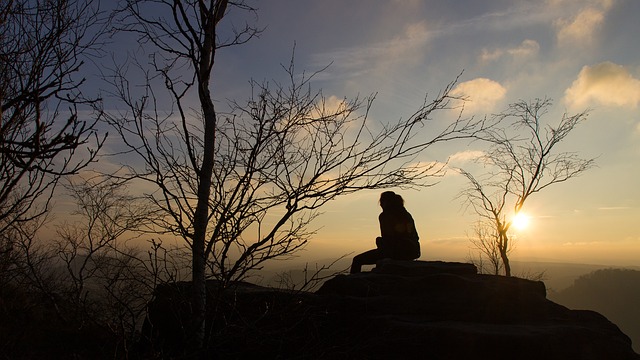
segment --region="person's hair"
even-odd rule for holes
[[[379,203],[383,210],[399,211],[404,209],[404,200],[401,196],[397,194],[392,191],[386,191],[381,194],[380,198]]]

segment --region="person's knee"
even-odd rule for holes
[[[359,255],[358,255],[354,257],[352,261],[352,267],[359,267],[363,265],[364,264],[363,261],[362,257]]]

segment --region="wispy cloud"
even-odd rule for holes
[[[599,31],[605,21],[606,14],[613,5],[613,0],[598,0],[594,1],[580,2],[586,5],[574,17],[566,18],[561,18],[556,20],[555,24],[557,31],[557,38],[559,46],[587,45],[591,44],[597,31]],[[563,4],[568,1],[554,1]]]
[[[630,207],[624,206],[613,206],[611,207],[599,207],[598,210],[604,211],[608,211],[625,210],[630,209]]]
[[[480,62],[489,62],[497,60],[505,56],[508,56],[515,59],[522,59],[537,55],[540,49],[540,45],[536,40],[526,39],[520,45],[513,47],[504,47],[491,49],[483,48],[480,57]]]
[[[591,242],[566,242],[562,244],[563,246],[572,247],[576,247],[595,246],[602,245],[603,243],[598,241],[595,241]]]
[[[330,69],[334,73],[325,72],[325,76],[339,77],[352,76],[358,76],[370,72],[378,70],[385,69],[389,63],[396,62],[410,61],[414,62],[422,59],[422,50],[433,34],[428,30],[425,22],[417,22],[405,26],[403,32],[391,40],[387,41],[377,42],[367,45],[354,47],[337,49],[333,51],[320,53],[316,54],[312,59],[315,66],[325,66],[330,63],[334,63]]]
[[[561,46],[590,43],[593,37],[593,33],[601,26],[604,21],[604,13],[598,9],[589,8],[580,12],[575,18],[570,20],[564,19],[559,20],[555,23],[558,29],[557,36],[558,42]]]

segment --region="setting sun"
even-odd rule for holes
[[[514,216],[514,217],[512,221],[512,225],[515,229],[520,230],[522,230],[528,227],[530,221],[530,217],[527,215],[523,213],[519,213]]]

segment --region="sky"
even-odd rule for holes
[[[590,109],[588,120],[577,127],[561,146],[564,151],[577,151],[584,158],[596,158],[596,166],[578,177],[544,190],[530,199],[522,210],[530,216],[529,226],[515,233],[517,239],[512,259],[587,263],[611,265],[640,265],[640,193],[638,186],[640,151],[640,44],[636,38],[640,31],[640,2],[633,0],[499,0],[295,1],[273,0],[258,4],[257,24],[265,29],[259,38],[219,54],[214,92],[229,98],[247,98],[248,79],[283,79],[281,64],[288,64],[294,48],[296,68],[311,72],[329,66],[312,84],[326,96],[347,97],[377,93],[371,115],[373,119],[406,118],[419,106],[426,94],[436,94],[462,72],[454,93],[470,97],[464,114],[480,116],[499,112],[515,101],[547,97],[553,99],[553,107],[545,119],[552,122],[564,113],[572,114]],[[466,184],[461,176],[450,173],[434,186],[419,190],[399,190],[415,220],[421,237],[422,259],[463,261],[469,257],[471,225],[478,217],[467,210],[456,196]],[[328,205],[317,222],[319,232],[300,257],[311,259],[359,252],[372,248],[379,231],[377,220],[379,191],[367,191],[339,199]],[[455,161],[476,150],[473,143],[460,142],[428,149],[422,161]]]
[[[239,24],[245,20],[264,29],[260,36],[241,46],[226,48],[218,53],[214,71],[213,96],[217,102],[248,99],[250,95],[249,80],[286,80],[281,64],[288,64],[295,50],[296,69],[311,72],[328,67],[314,78],[312,85],[327,97],[348,98],[377,94],[369,118],[379,121],[409,117],[429,94],[431,99],[461,73],[453,93],[470,98],[465,107],[465,116],[484,116],[502,111],[512,102],[542,98],[554,99],[547,121],[590,109],[588,120],[578,126],[562,144],[563,151],[574,151],[586,158],[596,158],[597,166],[570,181],[550,187],[528,199],[523,210],[529,217],[528,227],[515,231],[516,243],[511,259],[631,266],[640,266],[640,192],[638,186],[640,151],[640,44],[636,38],[640,31],[640,1],[634,0],[312,0],[248,2],[257,6],[257,17],[241,18],[231,14],[222,21]],[[417,190],[396,189],[405,199],[420,234],[423,260],[467,261],[470,251],[469,235],[478,216],[466,210],[457,196],[466,184],[462,176],[450,172],[433,186]],[[323,261],[347,254],[356,254],[374,247],[378,235],[379,191],[364,191],[330,202],[314,224],[318,232],[300,256],[304,261]],[[462,141],[429,148],[417,161],[448,161],[454,166],[464,167],[468,155],[480,150],[477,144]],[[456,114],[444,112],[433,116],[450,119]]]

